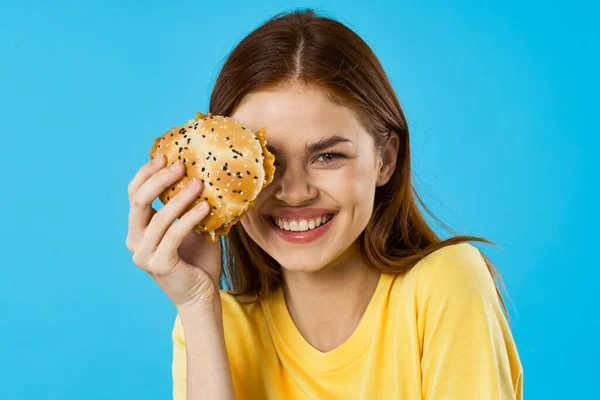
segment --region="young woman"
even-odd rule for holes
[[[493,243],[478,237],[458,236],[443,241],[431,230],[417,207],[418,196],[412,184],[408,123],[385,73],[375,55],[362,39],[342,24],[307,10],[276,16],[249,35],[231,52],[216,82],[209,106],[213,115],[230,115],[255,131],[268,126],[267,141],[276,158],[276,174],[272,183],[262,190],[255,205],[221,242],[206,243],[191,228],[208,214],[206,210],[192,210],[174,222],[203,187],[183,191],[157,213],[150,205],[160,192],[181,178],[184,173],[153,162],[143,166],[128,186],[131,205],[127,243],[136,264],[148,272],[175,304],[178,312],[173,331],[173,393],[175,399],[518,399],[522,398],[522,367],[505,315],[506,310],[495,280],[499,277],[492,263],[468,240]]]

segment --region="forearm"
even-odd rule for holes
[[[235,399],[232,377],[226,351],[220,302],[213,307],[206,307],[198,306],[178,310],[181,318],[185,336],[186,346],[186,387],[188,400],[211,399]]]

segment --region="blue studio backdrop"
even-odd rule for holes
[[[599,82],[597,7],[590,2],[516,1],[473,2],[465,1],[238,1],[44,1],[0,1],[0,107],[2,130],[0,299],[0,399],[165,399],[171,396],[171,332],[176,311],[169,299],[144,272],[135,266],[125,245],[128,209],[127,185],[147,157],[154,138],[200,111],[207,112],[211,87],[227,54],[248,33],[278,12],[309,7],[349,25],[374,49],[390,78],[409,121],[415,182],[428,207],[458,233],[482,236],[499,244],[501,248],[475,243],[500,269],[512,300],[508,302],[512,328],[525,371],[526,399],[591,399],[599,354],[596,323],[599,268],[590,253],[595,246],[597,166],[598,128],[596,122]],[[450,235],[434,224],[442,237]]]

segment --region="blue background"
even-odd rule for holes
[[[125,246],[128,206],[126,186],[147,157],[154,138],[200,111],[207,112],[209,93],[225,57],[244,36],[277,12],[312,6],[354,29],[375,51],[389,75],[410,123],[416,186],[436,215],[459,233],[484,236],[503,248],[477,244],[501,269],[514,305],[509,302],[513,331],[525,370],[526,399],[591,398],[597,373],[598,344],[596,319],[599,269],[591,254],[595,240],[598,131],[597,125],[599,53],[598,9],[582,2],[535,2],[499,1],[483,6],[479,2],[447,2],[365,1],[275,2],[128,1],[21,1],[0,3],[0,112],[2,116],[2,196],[0,306],[0,399],[163,399],[171,397],[171,331],[176,309],[154,282],[134,265]],[[436,226],[436,231],[445,237],[449,234]]]

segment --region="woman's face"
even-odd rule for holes
[[[255,132],[266,126],[267,147],[275,156],[276,171],[272,183],[262,190],[255,204],[240,222],[248,235],[288,272],[313,272],[349,262],[359,256],[355,242],[366,226],[372,214],[376,187],[385,183],[391,174],[381,174],[382,159],[375,151],[373,138],[358,122],[351,110],[328,102],[317,89],[295,87],[278,90],[257,92],[247,95],[231,117],[241,122]]]

